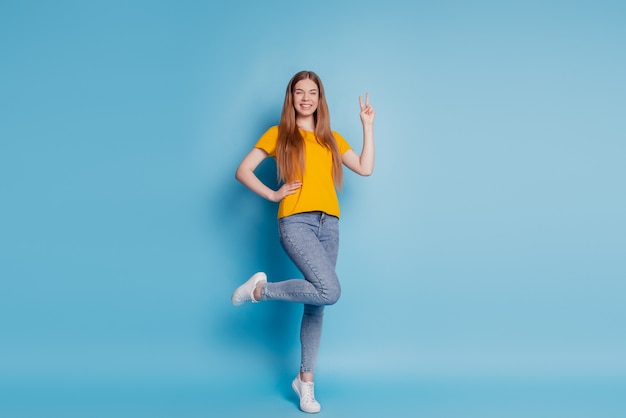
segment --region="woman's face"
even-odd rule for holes
[[[308,116],[313,115],[316,110],[317,110],[319,98],[319,90],[317,84],[310,79],[302,79],[296,83],[293,95],[293,100],[294,108],[298,116]]]

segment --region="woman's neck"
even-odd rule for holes
[[[301,117],[297,117],[296,120],[296,124],[298,128],[303,130],[306,131],[311,131],[311,132],[315,131],[315,124],[313,116],[311,115],[312,116]]]

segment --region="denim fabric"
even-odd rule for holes
[[[339,299],[341,292],[340,284],[335,269],[338,253],[339,237],[338,218],[321,212],[307,212],[279,219],[279,232],[281,244],[288,255],[303,274],[305,279],[294,279],[277,282],[269,282],[262,287],[262,300],[278,300],[304,303],[304,309],[300,334],[302,349],[302,361],[300,371],[305,372],[314,372],[321,334],[323,318],[324,306],[333,304]]]

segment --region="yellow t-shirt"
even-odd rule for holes
[[[287,196],[279,203],[278,218],[282,218],[293,214],[316,211],[322,211],[330,215],[340,217],[340,211],[338,199],[332,176],[332,152],[317,142],[314,132],[300,130],[305,142],[305,169],[302,180],[302,186],[295,194]],[[273,126],[262,135],[254,147],[265,151],[271,156],[275,158],[276,146],[278,135],[278,126]],[[339,134],[333,131],[332,133],[336,141],[341,156],[351,148],[347,141]]]

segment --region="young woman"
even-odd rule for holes
[[[300,371],[291,385],[300,399],[300,408],[305,412],[320,412],[320,404],[315,400],[313,379],[322,326],[324,306],[334,304],[340,296],[340,285],[335,269],[338,251],[338,224],[340,213],[336,190],[342,186],[342,164],[360,175],[367,176],[372,173],[374,164],[374,125],[375,112],[366,93],[365,104],[359,96],[361,122],[363,126],[363,147],[359,156],[340,134],[331,130],[329,114],[323,86],[318,76],[310,71],[301,71],[291,79],[287,87],[280,123],[265,132],[237,169],[236,178],[254,192],[270,201],[279,202],[278,217],[280,241],[285,251],[302,273],[305,278],[273,282],[268,282],[265,273],[256,273],[232,294],[232,303],[237,306],[244,303],[274,300],[290,301],[305,304],[300,335],[302,349]],[[268,155],[276,159],[279,178],[283,184],[278,190],[273,190],[261,182],[253,171]]]

